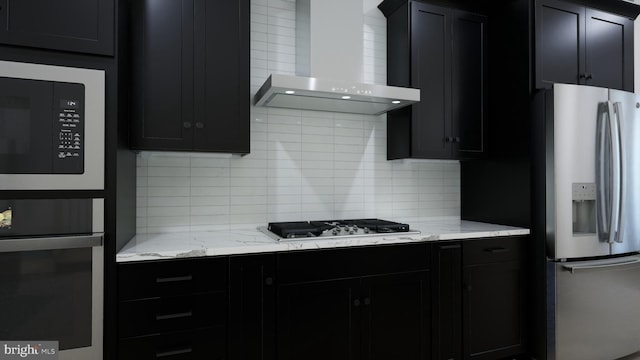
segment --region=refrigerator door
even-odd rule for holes
[[[638,282],[640,275],[640,255],[626,257],[614,258],[596,261],[588,261],[557,263],[549,263],[548,297],[550,301],[547,314],[549,323],[548,342],[548,360],[592,360],[617,359],[640,350],[640,289]]]
[[[620,130],[621,164],[621,184],[620,225],[617,242],[612,243],[611,250],[613,254],[619,254],[640,251],[640,94],[636,94],[617,90],[610,90],[610,101],[614,107]]]
[[[609,89],[565,84],[554,84],[553,91],[549,93],[546,108],[546,196],[547,250],[549,258],[560,259],[610,255],[610,245],[608,240],[598,234],[596,216],[602,212],[596,208],[599,204],[595,201],[598,194],[596,174],[596,141],[598,134],[598,125],[609,118],[605,111],[609,96]]]

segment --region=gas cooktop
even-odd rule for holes
[[[408,224],[400,223],[378,219],[354,219],[352,220],[303,221],[293,222],[277,222],[269,223],[267,227],[260,228],[264,233],[279,241],[300,240],[314,238],[331,239],[349,237],[374,236],[393,234],[418,234],[421,232],[411,230]]]

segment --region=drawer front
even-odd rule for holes
[[[120,300],[129,300],[165,296],[172,296],[200,292],[225,291],[227,282],[227,258],[192,258],[190,259],[162,260],[131,263],[118,263],[118,296]]]
[[[469,265],[490,263],[499,262],[512,261],[521,259],[526,243],[527,236],[514,236],[512,237],[503,237],[476,239],[463,241],[463,265]]]
[[[118,351],[118,360],[195,360],[203,359],[214,360],[222,360],[226,358],[226,334],[224,328],[197,331],[180,332],[164,335],[156,335],[120,340]]]
[[[400,244],[377,246],[369,246],[340,249],[314,250],[278,254],[278,282],[281,284],[347,278],[427,270],[429,265],[430,244],[422,243],[420,244]]]
[[[226,320],[226,293],[209,293],[141,300],[125,301],[120,303],[119,316],[119,337],[123,338],[144,335],[215,326],[225,326]]]

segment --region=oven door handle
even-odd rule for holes
[[[0,239],[0,253],[5,252],[32,251],[45,250],[71,249],[78,248],[88,248],[98,246],[102,246],[104,233],[94,233],[90,235],[66,236],[43,237],[29,238],[22,238]]]

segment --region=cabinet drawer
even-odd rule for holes
[[[118,264],[118,296],[120,300],[128,300],[164,296],[171,296],[201,292],[225,291],[227,279],[227,258],[193,258],[191,259],[166,260]]]
[[[463,265],[468,265],[510,261],[520,259],[524,250],[525,240],[529,237],[523,236],[516,237],[503,237],[469,240],[463,242]]]
[[[226,293],[210,293],[140,300],[125,301],[120,303],[118,325],[119,323],[119,334],[121,338],[197,328],[216,326],[224,326],[226,322]]]
[[[429,268],[430,244],[424,243],[420,244],[401,244],[378,246],[370,246],[342,249],[316,250],[286,253],[278,255],[278,282],[281,284],[367,276],[426,270]]]
[[[199,359],[222,360],[226,358],[226,334],[224,328],[183,332],[161,335],[156,335],[120,340],[119,344],[118,357],[119,360],[155,360],[159,359],[174,360],[195,360]]]

